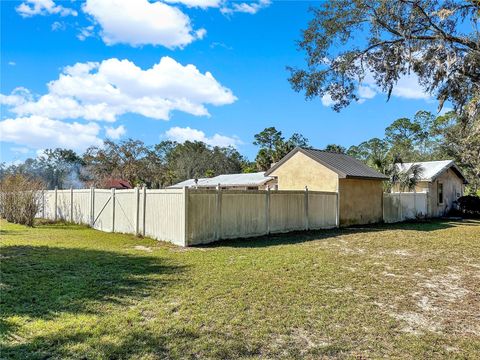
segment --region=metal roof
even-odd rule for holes
[[[460,170],[456,165],[453,160],[442,160],[438,161],[415,162],[409,163],[396,163],[397,168],[401,171],[407,171],[414,165],[420,165],[422,169],[422,173],[419,181],[433,181],[439,176],[446,170],[452,168],[457,174],[461,178],[465,181],[467,181],[463,175]]]
[[[187,180],[186,180],[170,186],[166,188],[176,188],[191,187],[195,186],[195,179],[189,179]],[[198,182],[205,180],[204,178],[200,178],[199,180],[198,178]]]
[[[387,180],[388,178],[386,175],[382,174],[371,168],[359,160],[347,155],[314,149],[310,149],[297,147],[271,168],[265,173],[267,176],[298,152],[301,152],[324,166],[337,173],[340,178],[359,178],[379,180]]]
[[[265,176],[263,172],[257,172],[255,173],[251,173],[229,174],[221,175],[211,178],[206,178],[198,179],[198,183],[196,185],[194,179],[190,179],[171,186],[169,188],[198,187],[200,188],[207,187],[215,187],[220,184],[220,186],[237,186],[241,187],[254,186],[260,186],[275,178],[269,176]]]

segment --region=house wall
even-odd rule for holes
[[[338,187],[338,176],[335,172],[320,164],[301,152],[298,152],[294,155],[268,176],[277,176],[278,186],[278,190],[304,190],[307,185],[308,189],[314,191],[323,191],[336,192]]]
[[[340,226],[346,226],[360,224],[365,224],[381,222],[383,219],[383,182],[380,180],[356,179],[339,179],[340,207]]]
[[[429,184],[429,216],[434,217],[445,216],[452,207],[454,202],[461,196],[463,196],[464,188],[463,182],[455,173],[452,169],[448,169],[435,180]],[[438,201],[438,183],[443,183],[444,200],[442,205]]]

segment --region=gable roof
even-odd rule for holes
[[[433,181],[444,172],[448,169],[451,168],[457,175],[460,178],[466,183],[468,183],[461,171],[458,167],[453,160],[442,160],[438,161],[415,162],[409,163],[396,163],[397,168],[401,171],[407,171],[414,165],[420,165],[422,168],[422,173],[419,181]]]
[[[289,153],[265,173],[265,175],[269,175],[281,166],[294,155],[299,152],[300,152],[333,171],[338,174],[339,178],[356,178],[378,180],[388,180],[387,176],[376,171],[359,160],[347,155],[314,149],[310,149],[297,147]]]
[[[239,186],[243,187],[254,186],[261,186],[274,179],[273,177],[265,176],[263,172],[258,172],[254,173],[250,173],[230,174],[219,175],[215,177],[211,178],[206,178],[198,179],[197,185],[195,183],[195,179],[190,179],[171,186],[168,188],[196,187],[202,188],[207,187],[215,187],[220,184],[220,186]]]
[[[131,184],[126,180],[120,179],[115,179],[111,178],[105,181],[104,187],[107,189],[115,188],[116,189],[131,189],[133,188]]]

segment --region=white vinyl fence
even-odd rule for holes
[[[56,190],[45,191],[39,217],[55,220],[61,219],[90,226],[102,231],[139,234],[183,246],[207,243],[223,239],[258,236],[267,234],[299,230],[320,229],[337,227],[339,222],[338,197],[336,193],[330,192],[296,191],[256,191],[169,189],[157,190],[138,189],[126,190],[105,190],[104,189]]]
[[[397,193],[384,193],[383,215],[385,223],[391,223],[424,217],[426,217],[428,213],[428,192],[399,192]]]

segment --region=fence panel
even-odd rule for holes
[[[70,206],[71,200],[70,202],[70,197],[71,195],[70,190],[58,190],[57,193],[57,219],[59,220],[70,221],[71,210]]]
[[[135,190],[120,190],[115,192],[115,232],[126,233],[135,233],[135,222],[136,210],[137,210],[135,202],[136,199],[135,194]]]
[[[96,188],[94,198],[94,218],[95,222],[93,227],[98,230],[105,231],[112,231],[113,217],[112,205],[111,192],[110,190],[97,190]]]
[[[147,190],[146,203],[144,208],[142,197],[141,205],[145,210],[145,218],[141,220],[145,225],[145,235],[160,240],[168,241],[181,246],[185,246],[185,193],[183,189],[179,190],[167,189],[169,190]]]
[[[54,220],[55,216],[55,192],[53,191],[45,191],[44,194],[44,200],[43,204],[45,213],[41,215],[46,219]]]
[[[91,194],[89,189],[80,189],[73,191],[73,202],[74,200],[73,209],[73,222],[80,224],[90,224],[90,194]]]
[[[336,226],[337,214],[337,197],[336,193],[329,193],[309,192],[308,205],[309,228],[312,229],[332,228]]]
[[[200,244],[213,241],[216,237],[218,224],[216,217],[217,217],[217,192],[214,190],[189,190],[187,193],[188,198],[187,203],[187,228],[186,241],[188,245]]]
[[[266,209],[267,197],[266,192],[240,191],[231,190],[231,191],[221,191],[221,204],[219,238],[227,239],[232,238],[256,236],[267,233],[267,218]]]
[[[305,229],[305,192],[301,191],[272,191],[270,197],[270,229],[271,233],[292,231]]]
[[[420,217],[426,217],[428,209],[427,210],[428,192],[420,192],[414,193],[406,192],[398,193],[385,193],[384,198],[383,215],[385,223],[391,223],[403,221]]]

